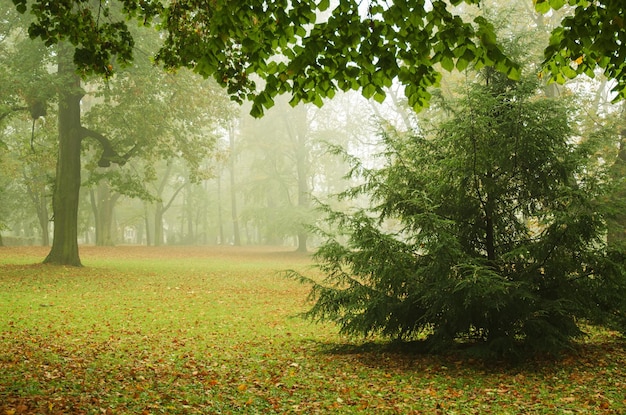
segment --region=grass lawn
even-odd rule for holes
[[[47,255],[47,248],[4,248],[0,248],[0,415],[29,414],[268,414],[299,413],[438,414],[626,414],[626,343],[612,332],[596,332],[559,361],[535,360],[519,365],[489,364],[452,355],[440,356],[401,353],[374,342],[365,343],[339,336],[335,326],[314,324],[293,316],[307,309],[307,287],[281,277],[279,271],[290,268],[305,271],[311,264],[309,257],[274,248],[214,247],[210,248],[84,247],[80,250],[84,268],[54,267],[37,264]]]

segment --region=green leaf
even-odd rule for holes
[[[548,4],[548,0],[536,0],[535,3],[535,9],[538,13],[543,14],[545,14],[549,12],[551,8],[549,2]]]
[[[250,111],[250,115],[255,118],[260,118],[262,117],[264,112],[263,109],[262,105],[256,102],[253,102],[252,107]]]
[[[562,73],[568,78],[572,79],[576,77],[577,76],[577,72],[572,68],[569,66],[566,66],[562,67]]]
[[[461,72],[465,70],[469,64],[469,61],[468,61],[462,57],[459,57],[456,64],[456,69]]]
[[[383,90],[378,90],[374,95],[373,97],[375,101],[379,103],[383,103],[386,98],[386,95]]]
[[[328,9],[330,6],[330,0],[321,0],[319,4],[318,3],[318,8],[320,11],[324,11]]]
[[[368,84],[363,87],[362,92],[363,97],[364,97],[367,99],[371,98],[377,91],[376,86],[372,84]]]
[[[508,78],[515,81],[519,81],[521,78],[521,69],[517,66],[512,66],[508,68],[507,74]]]
[[[556,10],[557,10],[564,6],[567,2],[566,0],[549,0],[549,3],[550,7]]]
[[[477,16],[474,20],[479,26],[477,33],[480,39],[482,44],[486,46],[493,46],[497,45],[497,38],[495,33],[495,29],[492,23],[482,16]]]
[[[312,102],[315,105],[319,108],[320,108],[323,106],[323,102],[322,95],[318,94],[316,94],[315,97]]]
[[[454,63],[454,62],[451,58],[447,56],[443,56],[443,57],[440,62],[442,67],[449,72],[453,70],[455,66]]]

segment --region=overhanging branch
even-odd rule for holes
[[[113,147],[110,140],[102,134],[84,127],[81,127],[81,137],[84,138],[90,137],[98,141],[101,146],[103,151],[98,162],[98,167],[110,167],[111,163],[115,163],[122,166],[136,153],[139,147],[137,143],[126,153],[124,155],[120,155]]]

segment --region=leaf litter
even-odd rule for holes
[[[333,325],[316,325],[293,317],[306,308],[307,288],[276,276],[281,269],[310,266],[308,257],[274,249],[198,248],[168,250],[152,248],[91,248],[81,254],[87,267],[77,269],[23,264],[33,248],[3,250],[0,261],[0,415],[34,414],[355,413],[408,414],[615,414],[626,413],[626,343],[615,333],[597,330],[573,351],[557,360],[535,359],[519,365],[491,364],[453,354],[436,356],[405,352],[370,338],[367,342],[340,337]]]

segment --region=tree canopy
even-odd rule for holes
[[[441,70],[463,69],[468,66],[493,66],[515,80],[520,77],[518,66],[501,52],[493,27],[481,15],[470,22],[461,19],[458,7],[461,3],[480,7],[481,0],[398,0],[391,2],[372,0],[365,4],[355,0],[341,0],[335,3],[329,0],[229,1],[182,0],[174,2],[155,0],[120,0],[113,2],[75,0],[52,1],[46,0],[12,0],[18,11],[32,13],[35,18],[29,29],[30,37],[40,37],[48,45],[67,39],[76,46],[74,60],[81,73],[111,76],[119,65],[128,64],[132,59],[134,40],[125,20],[112,19],[110,9],[113,3],[121,5],[125,16],[146,25],[156,23],[165,33],[165,41],[156,58],[167,68],[186,66],[207,77],[212,76],[237,100],[253,100],[252,115],[259,116],[273,104],[275,95],[286,93],[292,94],[292,103],[304,101],[321,105],[324,98],[331,97],[339,90],[361,90],[364,96],[382,100],[385,96],[385,88],[395,80],[403,84],[410,105],[418,109],[428,103],[430,97],[427,88],[438,83]],[[623,73],[626,35],[623,18],[624,5],[606,0],[535,0],[536,11],[543,13],[568,5],[574,9],[554,31],[546,51],[546,68],[557,82],[581,73],[592,75],[600,67],[608,77],[617,80],[616,92],[622,96],[626,88],[626,78]]]
[[[547,13],[551,8],[559,9],[567,4],[574,7],[574,11],[564,17],[560,26],[553,30],[548,45],[545,50],[545,66],[548,73],[559,83],[564,83],[566,79],[571,79],[583,73],[593,78],[597,70],[601,70],[607,78],[615,80],[616,84],[613,90],[619,98],[623,98],[626,93],[626,34],[624,18],[626,10],[625,2],[606,0],[595,1],[583,0],[536,0],[536,10],[541,13]]]

